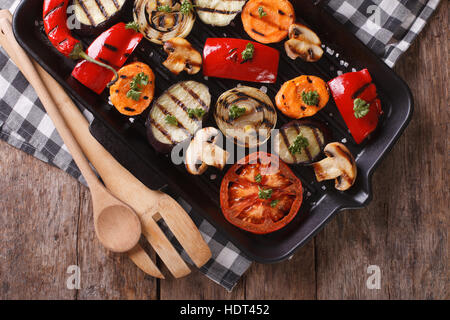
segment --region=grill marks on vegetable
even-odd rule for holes
[[[116,14],[123,6],[126,0],[75,0],[75,11],[77,19],[83,24],[92,26],[96,26],[106,21]]]
[[[193,109],[200,108],[208,112],[211,98],[207,87],[200,83],[193,81],[186,81],[174,85],[161,95],[153,104],[152,110],[149,115],[149,135],[156,139],[158,143],[166,145],[173,145],[193,136],[196,131],[201,127],[201,120],[189,117],[189,109]],[[166,117],[172,117],[177,120],[177,125],[170,124],[165,121]]]
[[[229,24],[242,9],[243,5],[245,4],[245,0],[224,0],[220,1],[200,0],[195,0],[196,9],[197,13],[202,21],[208,24],[219,26],[225,26]]]
[[[293,164],[303,163],[305,164],[310,163],[315,160],[322,151],[325,146],[325,135],[319,128],[320,126],[318,122],[306,120],[294,120],[282,127],[275,139],[275,145],[277,152],[282,160],[288,163]],[[300,152],[294,152],[291,148],[295,143],[298,136],[300,136],[307,139],[308,143],[306,147],[302,148]]]

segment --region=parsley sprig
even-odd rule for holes
[[[197,6],[198,5],[193,5],[190,1],[184,0],[181,5],[180,8],[180,12],[185,15],[191,14],[190,13],[193,9],[193,8]]]
[[[134,77],[130,83],[130,88],[126,95],[127,97],[133,99],[131,100],[139,101],[140,97],[142,93],[142,87],[146,86],[148,83],[148,77],[149,76],[142,72],[140,73],[139,73]]]
[[[309,146],[309,142],[308,139],[301,134],[299,134],[294,141],[292,145],[289,146],[289,151],[294,155],[298,153],[301,153],[303,149],[305,149]]]
[[[311,91],[307,92],[303,91],[302,94],[302,99],[306,105],[307,104],[309,106],[317,106],[319,102],[319,95],[317,91]]]
[[[127,29],[131,29],[137,31],[135,32],[139,32],[140,30],[139,24],[137,22],[133,21],[134,22],[130,22],[126,24],[125,28]]]
[[[354,100],[354,109],[353,107],[355,117],[358,119],[365,117],[369,112],[370,110],[370,104],[364,100],[359,98],[358,98]]]
[[[234,105],[231,106],[229,110],[229,118],[232,120],[234,120],[238,118],[243,115],[246,111],[246,109],[242,107],[238,107],[240,106],[234,104]]]
[[[253,58],[255,49],[253,44],[252,43],[248,43],[246,46],[246,49],[242,51],[242,58],[243,62],[245,62]]]
[[[272,196],[273,190],[271,189],[264,189],[258,186],[259,191],[258,194],[259,198],[262,199],[270,199]]]
[[[276,199],[278,200],[275,200],[271,201],[270,206],[273,208],[275,208],[279,202],[281,200]]]
[[[260,18],[264,18],[262,17],[267,16],[267,13],[265,12],[263,7],[261,6],[259,7],[258,8],[258,13]]]
[[[166,123],[170,124],[171,125],[178,126],[178,122],[176,117],[172,115],[167,115],[165,118]]]
[[[188,110],[188,114],[190,118],[196,118],[200,119],[205,115],[206,111],[202,108],[194,108],[196,109],[189,108]]]
[[[262,179],[262,175],[259,173],[255,176],[254,180],[255,178],[255,182],[260,183],[261,183]]]
[[[172,8],[168,5],[161,5],[163,6],[158,6],[157,9],[157,11],[161,12],[165,12],[169,13],[172,12]]]

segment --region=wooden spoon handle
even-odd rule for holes
[[[128,254],[131,260],[142,270],[146,273],[154,277],[164,279],[163,275],[140,245],[136,245]],[[47,88],[53,88],[53,90],[64,92],[64,94],[59,96],[51,95],[59,105],[64,105],[64,103],[69,103],[73,104],[72,100],[68,97],[60,86],[37,62],[33,60],[32,62],[45,84]],[[18,58],[10,42],[16,42],[16,39],[7,38],[6,35],[0,32],[0,44],[19,68],[30,83],[33,84],[28,70],[23,69],[19,62]],[[12,21],[11,13],[7,10],[0,10],[0,19],[6,19],[10,25]],[[88,129],[88,124],[83,117],[87,131]],[[94,138],[92,142],[98,143]],[[77,114],[80,114],[79,110]]]
[[[98,187],[100,183],[83,154],[80,147],[66,124],[48,91],[35,69],[32,63],[26,54],[16,41],[13,32],[11,24],[9,20],[5,18],[0,18],[0,37],[8,43],[10,48],[15,54],[17,64],[27,73],[29,81],[33,84],[33,86],[62,139],[72,155],[77,165],[91,188]]]
[[[51,89],[51,94],[59,106],[65,106],[59,110],[65,119],[69,119],[68,124],[86,156],[93,165],[112,194],[132,207],[140,217],[142,221],[152,217],[159,211],[180,243],[197,266],[201,267],[211,258],[211,251],[190,217],[170,196],[149,189],[144,185],[114,159],[104,147],[90,134],[88,122],[64,90],[49,74],[39,67],[40,75]],[[167,240],[168,239],[149,237],[150,234],[154,234],[154,230],[144,230],[152,225],[143,223],[143,228],[149,242],[155,244],[154,248],[160,256],[169,257],[174,257],[176,252]],[[163,262],[179,266],[170,268],[175,277],[180,277],[188,273],[188,266],[180,259],[169,259]],[[166,243],[166,247],[161,247],[160,243]],[[171,212],[165,211],[171,208]],[[165,250],[170,252],[162,252]]]

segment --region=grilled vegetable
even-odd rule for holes
[[[123,66],[125,62],[143,38],[142,34],[132,29],[127,28],[125,24],[121,22],[116,24],[96,38],[91,44],[87,50],[87,54],[93,59],[103,61],[114,67],[113,71],[117,74],[116,70]],[[101,67],[86,60],[78,63],[72,72],[72,76],[84,85],[99,94],[104,90],[114,75],[111,71],[105,70]]]
[[[321,42],[318,36],[311,30],[305,26],[300,24],[292,24],[289,29],[289,36],[290,40],[285,43],[285,49],[287,54],[290,58],[294,60],[298,57],[308,62],[313,62],[317,61],[322,57],[323,53],[321,46]]]
[[[99,34],[101,32],[105,30],[117,20],[127,0],[73,0],[75,17],[80,26],[77,28],[77,32],[82,34],[89,35]]]
[[[284,162],[291,164],[308,164],[315,160],[322,152],[328,137],[328,132],[325,127],[316,121],[300,120],[294,120],[282,126],[275,138],[275,151]]]
[[[314,115],[328,103],[329,97],[328,86],[323,80],[317,77],[304,75],[284,83],[276,96],[276,105],[280,111],[289,117],[297,119],[305,117],[309,117]]]
[[[118,76],[116,70],[109,65],[96,60],[89,56],[89,52],[85,53],[81,44],[80,41],[71,36],[70,31],[67,26],[67,9],[69,0],[44,0],[43,7],[43,19],[45,32],[49,40],[58,51],[67,57],[75,60],[82,59],[86,60],[82,62],[88,62],[96,65],[103,72],[105,68],[111,71],[113,74],[109,77],[109,81],[114,75],[116,80]]]
[[[284,39],[288,34],[289,26],[295,22],[295,13],[292,4],[287,0],[279,0],[275,1],[271,0],[249,0],[245,6],[241,15],[244,28],[248,35],[257,41],[263,43],[275,43]]]
[[[187,81],[175,84],[163,93],[158,99],[154,101],[147,121],[147,134],[149,141],[157,151],[165,153],[170,151],[172,147],[181,142],[193,137],[195,133],[202,125],[202,119],[189,116],[189,110],[202,109],[207,113],[210,107],[211,97],[208,87],[200,83],[193,81]]]
[[[154,80],[155,78],[153,72],[149,66],[141,62],[135,62],[124,67],[119,70],[119,79],[115,84],[110,87],[110,98],[111,102],[120,113],[130,116],[135,116],[141,114],[150,104],[153,98],[155,85]]]
[[[327,157],[319,162],[314,163],[313,166],[317,181],[321,182],[322,181],[335,179],[335,188],[341,191],[348,190],[355,182],[357,174],[357,167],[353,156],[347,148],[346,146],[340,143],[335,142],[327,145],[324,150]]]
[[[231,1],[227,0],[193,0],[196,6],[195,8],[199,17],[204,23],[216,26],[228,26],[231,22],[242,9],[246,1],[244,0],[235,0]]]
[[[177,37],[164,42],[164,49],[167,54],[168,52],[168,58],[162,64],[167,68],[173,73],[177,75],[184,70],[189,74],[195,74],[199,72],[201,68],[202,60],[201,54],[193,48],[191,44],[187,40]]]
[[[185,164],[188,172],[194,175],[201,175],[207,170],[208,166],[213,166],[221,170],[223,169],[229,156],[229,153],[216,144],[220,137],[220,131],[212,127],[208,127],[198,130],[186,151]]]
[[[287,165],[276,156],[262,152],[257,152],[247,156],[231,167],[222,180],[220,192],[220,200],[222,212],[228,221],[239,228],[257,234],[267,234],[285,227],[297,214],[302,203],[303,194],[301,181],[297,178]]]
[[[133,13],[134,20],[138,23],[140,30],[146,38],[155,43],[160,44],[170,39],[177,37],[185,38],[191,31],[195,21],[195,16],[193,11],[189,10],[188,13],[180,11],[182,7],[180,1],[170,0],[136,0],[134,4]],[[182,1],[193,4],[189,0]]]
[[[268,140],[277,122],[277,116],[276,111],[269,97],[264,93],[258,89],[246,86],[241,86],[225,92],[218,99],[214,116],[217,124],[223,134],[233,139],[240,146],[251,148],[262,144]]]
[[[376,129],[379,120],[379,116],[383,113],[380,100],[377,95],[376,85],[372,83],[372,79],[367,68],[358,72],[352,72],[344,74],[328,82],[332,95],[341,114],[356,143],[360,144],[365,139]]]
[[[265,83],[274,83],[277,77],[279,61],[279,51],[270,47],[257,43],[241,39],[221,38],[208,38],[205,44],[203,55],[204,61],[203,68],[203,72],[205,76]]]

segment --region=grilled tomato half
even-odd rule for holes
[[[295,217],[301,205],[303,194],[301,181],[297,178],[287,165],[276,156],[263,152],[255,152],[240,160],[229,169],[222,181],[220,193],[220,199],[222,211],[226,219],[235,226],[252,233],[259,234],[267,234],[283,228]]]

